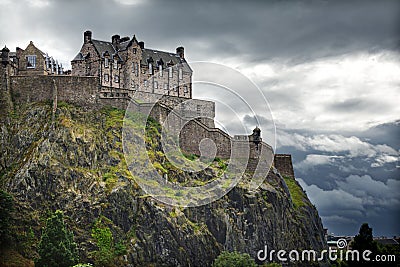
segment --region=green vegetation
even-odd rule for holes
[[[67,230],[64,222],[63,215],[62,211],[58,210],[47,219],[45,228],[44,228],[38,248],[38,251],[40,258],[36,260],[35,266],[42,267],[68,267],[73,265],[77,263],[78,261],[77,247],[73,240],[73,236],[72,232]]]
[[[257,267],[257,265],[254,260],[254,259],[251,258],[249,254],[245,253],[231,252],[224,251],[217,257],[212,265],[212,267]]]
[[[100,217],[95,223],[94,227],[92,229],[92,237],[95,239],[98,250],[94,253],[95,265],[98,266],[114,266],[114,258],[117,256],[126,254],[127,250],[125,245],[121,241],[114,245],[114,239],[111,230],[106,223],[112,223],[108,219],[104,217]]]
[[[11,231],[10,232],[11,218],[11,213],[14,209],[14,203],[11,195],[10,195],[6,192],[2,190],[0,190],[0,245],[4,245],[4,244],[9,242],[10,235]]]
[[[284,177],[285,182],[288,187],[291,197],[291,199],[295,208],[299,208],[304,206],[306,205],[305,200],[306,202],[307,197],[305,193],[295,180],[295,179],[288,177],[284,176],[283,179]]]

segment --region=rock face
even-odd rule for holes
[[[80,251],[81,262],[93,262],[93,253],[97,247],[91,231],[96,221],[102,218],[111,229],[115,243],[119,242],[126,247],[126,251],[114,260],[117,266],[210,266],[215,258],[224,250],[246,252],[256,259],[257,252],[266,246],[274,250],[309,249],[321,250],[325,247],[321,221],[316,210],[296,181],[291,178],[282,177],[277,169],[270,171],[266,180],[256,191],[250,192],[240,183],[224,197],[210,204],[194,208],[176,208],[165,205],[144,194],[127,169],[122,151],[121,134],[123,111],[112,109],[104,109],[100,111],[88,111],[63,103],[59,104],[56,114],[52,116],[51,105],[44,103],[32,103],[21,111],[10,114],[1,126],[0,187],[13,196],[16,204],[14,216],[14,238],[19,241],[32,228],[35,236],[32,246],[17,246],[20,253],[28,259],[37,256],[35,250],[47,212],[59,209],[64,211],[67,225],[73,232]],[[196,179],[203,182],[212,179],[222,166],[216,164],[194,176],[168,168],[161,151],[152,151],[154,162],[160,162],[170,179],[181,182]],[[159,138],[156,134],[152,139],[156,144]],[[151,149],[159,147],[148,145]]]

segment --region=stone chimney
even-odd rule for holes
[[[113,35],[112,38],[112,44],[115,46],[119,44],[120,42],[120,35]]]
[[[1,51],[1,61],[6,64],[7,62],[8,64],[9,58],[9,54],[10,50],[5,46]]]
[[[180,46],[181,47],[177,47],[176,50],[176,54],[178,54],[180,58],[184,59],[184,47]]]
[[[92,39],[92,32],[88,30],[89,31],[85,31],[84,34],[84,43],[89,43]]]
[[[145,42],[141,41],[139,42],[138,43],[140,48],[143,49],[144,49],[144,43]]]

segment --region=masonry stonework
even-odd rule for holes
[[[30,43],[25,50],[17,48],[17,52],[11,53],[7,48],[1,49],[0,82],[1,95],[0,102],[0,107],[6,109],[13,105],[21,106],[25,103],[41,101],[63,101],[94,110],[108,106],[126,110],[129,105],[131,110],[148,114],[165,126],[179,134],[179,146],[183,152],[201,155],[199,144],[203,141],[209,139],[215,144],[216,152],[216,157],[228,159],[232,157],[233,142],[239,149],[239,155],[249,156],[247,170],[254,172],[259,162],[261,153],[266,151],[268,155],[273,155],[273,148],[262,141],[259,127],[254,128],[253,134],[232,137],[220,129],[216,128],[214,123],[215,111],[215,103],[210,101],[192,99],[192,72],[184,57],[184,47],[178,47],[175,53],[171,53],[145,48],[143,42],[138,42],[135,36],[131,39],[127,37],[121,38],[117,35],[112,36],[112,42],[93,40],[91,31],[85,31],[82,49],[72,61],[72,70],[71,75],[63,75],[62,67],[53,59]],[[293,168],[290,155],[275,155],[274,165],[285,176],[294,177]]]

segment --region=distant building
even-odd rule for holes
[[[167,52],[145,48],[144,42],[138,42],[135,36],[131,39],[127,37],[120,38],[119,34],[112,36],[111,42],[92,39],[92,31],[84,32],[83,44],[80,51],[71,62],[73,76],[93,76],[100,77],[101,86],[124,89],[128,89],[133,92],[140,91],[152,94],[168,95],[184,98],[192,98],[192,71],[185,59],[183,46],[176,48],[176,53],[171,52]]]
[[[12,70],[12,75],[60,75],[64,74],[62,64],[50,57],[35,46],[32,41],[28,45],[25,50],[18,47],[16,48],[16,52],[12,52],[5,46],[1,51],[2,62],[9,62]]]

